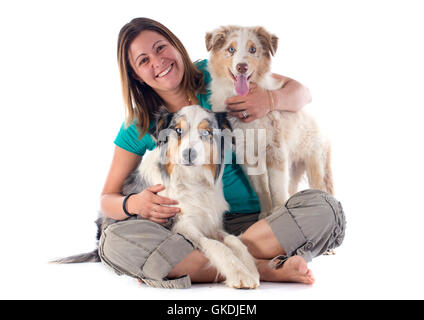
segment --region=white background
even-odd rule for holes
[[[0,158],[0,298],[143,299],[403,299],[409,298],[423,299],[423,179],[423,76],[424,72],[423,9],[418,1],[151,1],[2,1],[0,5],[0,134],[2,154]],[[313,286],[294,284],[264,284],[256,290],[233,290],[220,285],[196,285],[188,290],[169,290],[148,288],[127,277],[118,277],[100,264],[66,265],[48,265],[47,261],[54,258],[92,250],[95,244],[95,224],[100,194],[111,161],[113,142],[124,117],[116,58],[116,42],[119,29],[133,17],[146,16],[162,22],[182,40],[193,60],[208,58],[204,43],[204,33],[223,24],[261,25],[279,36],[280,41],[272,71],[294,78],[310,88],[314,102],[305,108],[316,116],[333,143],[333,163],[337,198],[343,203],[348,222],[345,242],[335,256],[317,258],[310,265],[317,279]]]

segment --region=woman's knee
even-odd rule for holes
[[[169,230],[156,223],[146,220],[128,220],[113,224],[104,231],[99,242],[99,256],[103,262],[119,274],[124,274],[141,279],[151,279],[161,281],[169,272],[177,264],[189,253],[193,250],[193,245],[180,235],[174,234]]]
[[[325,192],[317,190],[306,190],[295,195],[287,202],[286,207],[291,213],[304,234],[307,241],[307,246],[313,257],[320,255],[328,250],[333,249],[341,245],[344,239],[346,223],[343,209],[341,203],[331,195]]]
[[[302,255],[308,260],[336,247],[340,246],[344,237],[346,223],[342,206],[334,197],[322,191],[310,189],[302,191],[294,195],[286,202],[285,206],[278,210],[267,219],[276,236],[289,256],[295,254]]]

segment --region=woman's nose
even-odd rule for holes
[[[163,59],[160,57],[156,55],[151,56],[152,66],[155,70],[156,69],[160,68],[163,64]]]

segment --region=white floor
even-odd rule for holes
[[[135,299],[139,300],[162,299],[166,300],[187,299],[194,299],[198,300],[211,299],[261,300],[288,299],[424,299],[424,294],[422,289],[424,284],[420,275],[421,268],[415,267],[408,261],[402,271],[395,268],[379,267],[375,264],[364,261],[364,257],[348,258],[347,253],[341,251],[335,256],[318,258],[311,265],[317,280],[313,286],[298,284],[270,283],[262,283],[260,287],[254,290],[238,290],[228,288],[222,284],[194,284],[192,288],[183,290],[150,288],[144,285],[140,285],[133,279],[125,276],[119,277],[99,264],[71,265],[50,265],[32,262],[30,266],[15,269],[6,273],[2,269],[0,299]]]
[[[276,283],[262,283],[260,287],[254,290],[238,290],[228,288],[222,284],[194,284],[192,288],[183,290],[150,288],[139,284],[134,279],[124,276],[118,276],[101,264],[56,265],[46,263],[52,258],[90,250],[92,246],[95,229],[82,226],[78,237],[71,241],[66,240],[70,230],[50,232],[46,229],[34,239],[35,233],[25,233],[27,229],[24,225],[21,229],[24,233],[20,235],[18,227],[14,230],[3,227],[2,233],[9,235],[8,241],[2,240],[2,263],[0,277],[0,299],[140,299],[144,300],[157,299],[245,299],[249,300],[274,299],[424,299],[424,281],[421,273],[423,266],[422,252],[420,245],[412,244],[409,249],[406,245],[402,252],[396,244],[392,245],[381,234],[370,238],[364,228],[362,232],[355,231],[355,218],[348,221],[347,237],[343,246],[336,250],[336,255],[319,257],[309,264],[317,280],[313,286],[298,284]],[[83,250],[76,250],[79,246]]]

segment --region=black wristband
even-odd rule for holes
[[[126,203],[129,197],[135,194],[137,193],[131,193],[125,197],[123,201],[123,210],[126,216],[131,217],[136,216],[136,214],[132,214],[127,211],[126,207]]]

